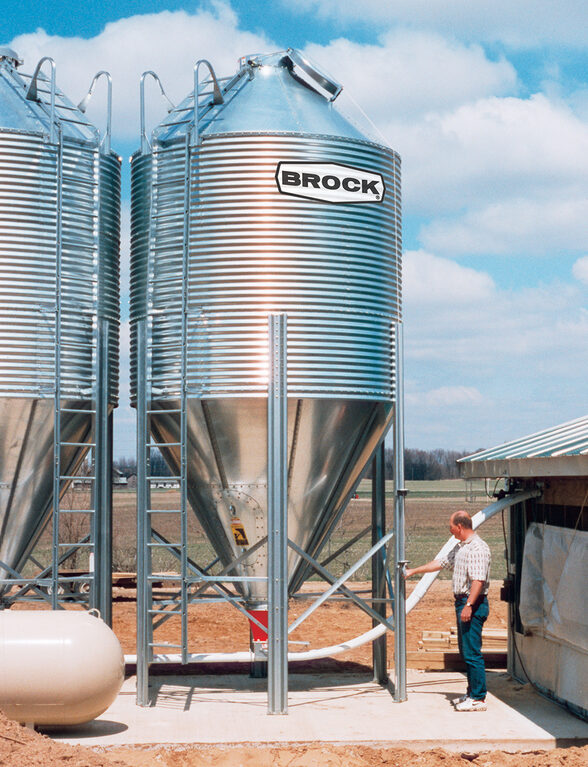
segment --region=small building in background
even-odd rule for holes
[[[509,672],[516,678],[530,682],[542,692],[588,720],[588,416],[466,457],[458,462],[461,476],[467,480],[483,478],[499,481],[498,488],[506,482],[508,490],[541,488],[541,495],[510,508],[506,527],[507,577],[502,597],[509,602],[509,633],[508,656]]]
[[[112,471],[112,482],[113,486],[122,487],[126,487],[128,484],[128,479],[120,470],[113,466]]]

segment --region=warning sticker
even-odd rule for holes
[[[243,525],[240,520],[234,518],[231,522],[231,528],[235,542],[237,546],[248,546],[249,542]]]

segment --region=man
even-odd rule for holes
[[[450,531],[459,542],[444,559],[434,560],[421,566],[406,570],[405,577],[408,578],[415,574],[434,572],[450,566],[453,570],[453,578],[452,582],[455,601],[459,647],[460,653],[466,665],[468,686],[466,694],[454,702],[457,711],[486,711],[485,699],[487,690],[484,660],[481,651],[483,625],[489,614],[487,595],[488,591],[491,556],[488,545],[474,532],[470,515],[465,510],[453,513],[450,519]]]

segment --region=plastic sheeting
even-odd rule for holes
[[[521,620],[526,633],[544,635],[570,644],[588,653],[588,532],[533,523],[529,527],[525,538],[519,611]]]

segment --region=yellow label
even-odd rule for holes
[[[231,528],[234,538],[235,542],[237,546],[248,546],[249,544],[245,531],[243,524],[239,520],[235,520],[231,522]]]

